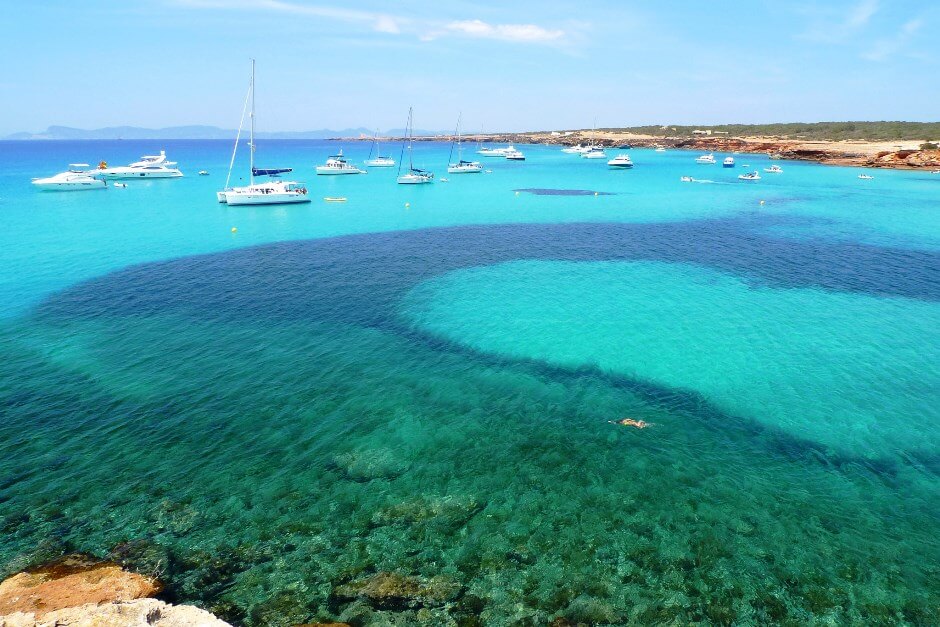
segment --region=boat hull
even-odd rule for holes
[[[184,175],[178,170],[152,171],[145,171],[130,169],[117,168],[112,170],[101,170],[96,172],[96,176],[103,179],[112,180],[147,179],[156,179],[179,178]]]
[[[371,167],[393,167],[397,164],[394,160],[390,159],[375,159],[373,160],[368,160],[364,162],[366,166]]]
[[[433,179],[429,177],[412,175],[402,175],[397,178],[397,184],[407,184],[411,185],[424,184],[429,184],[433,182]]]
[[[35,187],[41,191],[84,191],[96,189],[106,189],[106,181],[94,179],[89,181],[58,182],[37,180],[32,182]]]
[[[250,205],[269,205],[292,204],[306,203],[311,202],[310,197],[305,194],[297,193],[268,193],[270,194],[225,192],[225,201],[229,206]]]
[[[316,166],[316,175],[344,175],[361,174],[365,172],[357,168],[334,168],[323,166]]]

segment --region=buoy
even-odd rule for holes
[[[760,202],[760,205],[764,205],[765,203],[764,199],[763,201],[762,199]]]
[[[407,208],[409,208],[410,207],[410,203],[406,202],[404,206]]]
[[[236,233],[237,232],[237,228],[236,227],[232,227],[231,230],[232,233]]]
[[[516,197],[517,196],[521,193],[517,191],[515,193]]]
[[[598,196],[599,194],[598,192],[594,192],[594,196]]]

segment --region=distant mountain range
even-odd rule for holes
[[[22,132],[11,134],[1,139],[8,140],[118,140],[163,139],[167,140],[182,139],[234,139],[237,130],[201,125],[192,125],[153,129],[128,126],[120,126],[89,130],[60,126],[50,126],[43,132],[36,133]],[[321,139],[372,136],[375,130],[360,127],[337,130],[325,129],[308,131],[286,132],[256,132],[256,139]],[[404,135],[406,129],[390,129],[379,134],[383,136],[399,137]],[[414,135],[436,135],[445,133],[438,131],[416,130]]]

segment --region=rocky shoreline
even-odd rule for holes
[[[827,165],[936,171],[940,169],[940,150],[922,150],[916,142],[902,142],[832,141],[802,141],[776,137],[735,137],[723,136],[679,137],[640,135],[630,133],[577,131],[567,135],[555,135],[543,132],[472,135],[463,136],[464,141],[471,143],[481,142],[556,145],[560,147],[591,143],[607,147],[613,147],[628,144],[633,147],[678,149],[703,152],[766,154],[777,159],[809,161]],[[414,141],[451,141],[451,135],[415,137]],[[372,139],[371,138],[335,138],[343,141]],[[387,138],[387,141],[402,141],[403,138]]]

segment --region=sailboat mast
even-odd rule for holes
[[[252,70],[251,75],[251,88],[250,86],[251,98],[250,127],[250,185],[254,185],[254,162],[255,150],[254,137],[255,115],[255,60],[252,58],[251,63]]]

